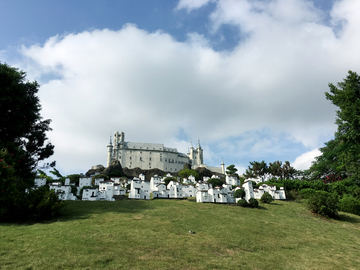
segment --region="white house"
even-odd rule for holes
[[[180,182],[174,181],[170,181],[168,185],[167,184],[167,189],[169,193],[169,198],[183,198],[182,185]]]
[[[162,183],[161,183],[157,185],[156,185],[153,192],[153,198],[169,198],[169,193],[167,189],[166,190],[166,185]]]
[[[54,190],[57,193],[60,200],[77,200],[77,198],[75,195],[71,193],[71,186],[69,185],[66,186],[50,185],[50,190]]]
[[[82,200],[85,201],[94,201],[99,200],[98,195],[99,195],[99,191],[98,188],[85,188],[84,190],[83,188]]]
[[[92,177],[80,177],[79,180],[79,187],[80,189],[86,186],[92,186]]]
[[[150,198],[150,183],[139,179],[140,178],[134,178],[131,182],[131,187],[129,195],[129,198],[134,199],[140,199],[149,200]]]
[[[254,194],[253,187],[251,180],[245,180],[244,184],[242,186],[244,189],[246,194],[245,197],[245,198],[248,202],[250,198],[254,198]]]
[[[183,197],[195,197],[196,195],[196,191],[197,191],[195,187],[192,185],[188,185],[184,184],[182,185]]]
[[[34,182],[34,186],[35,188],[40,187],[46,185],[46,178],[35,178]]]
[[[158,189],[156,188],[158,185],[162,183],[162,178],[157,175],[153,175],[155,176],[151,177],[150,182],[150,192],[152,192],[156,190]]]
[[[261,199],[262,195],[266,192],[270,194],[273,198],[274,199],[286,199],[286,197],[285,192],[283,187],[280,188],[280,190],[276,190],[276,186],[275,185],[271,185],[263,184],[257,189],[254,189],[254,198],[259,199]]]
[[[212,202],[217,203],[227,203],[227,193],[224,192],[221,187],[216,187],[208,190],[208,194],[211,196],[212,200]]]
[[[107,180],[99,182],[99,193],[100,191],[99,198],[101,200],[112,201],[116,200],[113,198],[114,192],[114,186],[115,182],[111,180]]]
[[[105,181],[105,179],[103,178],[95,178],[94,183],[95,186],[99,186],[100,182]],[[110,180],[112,180],[111,178]]]
[[[226,175],[226,184],[228,184],[234,186],[238,186],[240,185],[240,181],[236,176]]]
[[[208,190],[197,190],[196,195],[196,201],[199,202],[212,202],[212,197],[213,196],[209,195]]]
[[[212,188],[212,184],[209,184],[205,182],[198,182],[196,185],[196,189],[199,190],[209,190],[207,189]]]

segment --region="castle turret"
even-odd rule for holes
[[[107,159],[107,167],[109,167],[111,162],[112,162],[113,158],[113,146],[111,140],[111,135],[110,137],[110,141],[108,147],[107,145],[108,150]]]
[[[202,149],[200,144],[200,140],[198,140],[198,146],[196,150],[197,158],[197,165],[201,166],[199,165],[203,164],[203,149]]]
[[[225,174],[225,165],[222,157],[221,170],[222,168],[222,174]]]

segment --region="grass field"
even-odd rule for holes
[[[276,201],[270,204],[261,204],[259,209],[242,208],[237,206],[213,204],[203,204],[185,200],[160,200],[140,201],[127,200],[112,202],[90,202],[82,201],[68,202],[67,213],[61,219],[52,222],[22,225],[14,224],[0,224],[0,269],[360,269],[360,216],[341,213],[338,220],[320,218],[312,214],[304,207],[304,203]],[[190,235],[189,230],[195,231]]]

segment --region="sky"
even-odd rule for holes
[[[357,13],[360,9],[360,0],[153,0],[122,1],[68,0],[56,1],[34,0],[0,0],[0,62],[16,67],[26,72],[28,81],[37,80],[41,86],[39,92],[43,118],[52,120],[48,137],[56,150],[50,161],[55,160],[61,174],[84,173],[94,165],[101,164],[106,166],[107,148],[111,135],[116,131],[125,131],[125,140],[132,142],[162,143],[168,147],[174,147],[186,154],[192,143],[195,147],[199,139],[204,152],[204,162],[209,166],[220,166],[222,158],[226,166],[234,164],[242,174],[251,161],[290,161],[291,165],[300,170],[308,169],[315,157],[320,155],[319,148],[334,137],[336,109],[325,97],[325,92],[329,91],[328,84],[342,81],[350,70],[360,73],[360,18]]]

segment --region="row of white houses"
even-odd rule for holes
[[[50,184],[50,188],[58,193],[59,198],[63,200],[78,200],[75,195],[79,195],[82,189],[82,200],[93,201],[101,200],[114,201],[117,195],[126,195],[127,191],[129,199],[138,199],[149,200],[151,195],[155,198],[181,199],[185,197],[196,197],[196,202],[229,203],[236,203],[238,199],[234,199],[234,192],[241,188],[245,190],[245,200],[252,198],[260,199],[263,194],[267,192],[275,199],[286,199],[285,192],[283,188],[277,191],[275,186],[269,186],[265,184],[261,185],[258,189],[253,189],[252,181],[248,180],[240,187],[240,180],[235,177],[226,175],[226,183],[219,187],[213,187],[208,181],[210,177],[204,177],[203,182],[197,182],[193,176],[183,180],[182,183],[175,181],[170,181],[166,186],[164,181],[167,177],[171,177],[170,173],[164,177],[160,177],[156,175],[151,178],[150,182],[145,181],[145,176],[141,174],[138,178],[134,176],[134,179],[126,181],[119,177],[114,177],[109,180],[105,180],[101,178],[95,179],[93,184],[92,177],[83,177],[79,179],[79,185],[76,189],[78,193],[73,195],[71,186],[75,186],[75,183],[70,183],[70,179],[65,179],[65,185],[62,185],[61,182],[54,182]],[[46,178],[35,178],[35,188],[46,184]],[[126,184],[130,184],[130,190],[126,190]],[[215,175],[211,178],[217,178]]]

